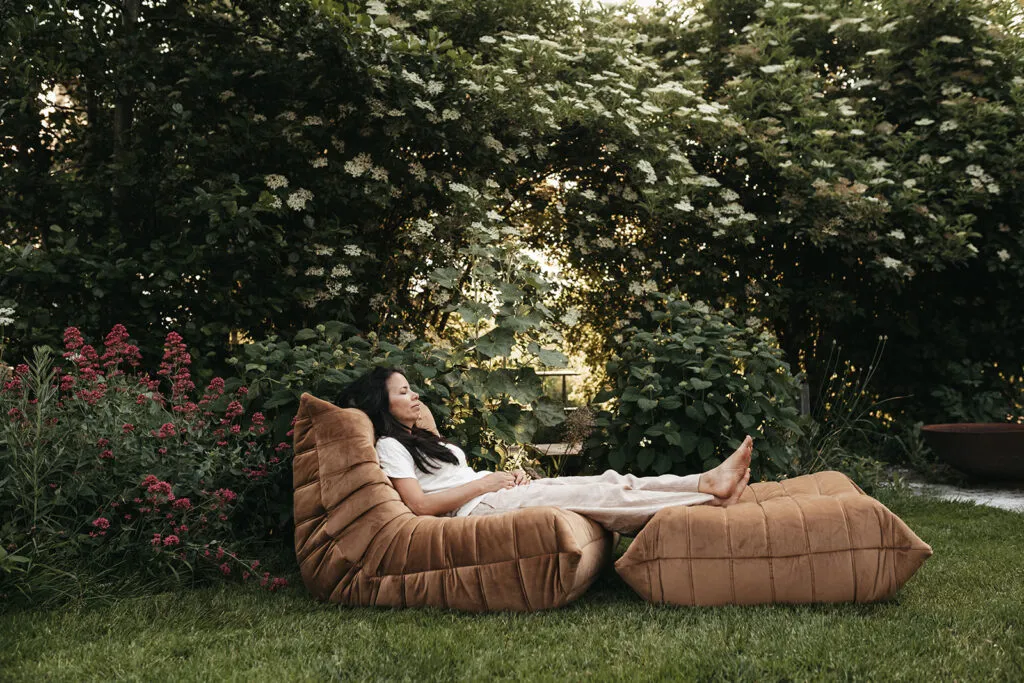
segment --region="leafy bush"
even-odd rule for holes
[[[948,420],[955,422],[1005,422],[1009,420],[1020,421],[1024,418],[1024,379],[1019,378],[1014,382],[1005,377],[993,363],[974,362],[965,358],[958,362],[947,362],[945,378],[947,382],[936,386],[931,393],[938,401]]]
[[[754,436],[757,455],[751,467],[755,479],[796,472],[797,464],[796,440],[804,431],[796,404],[800,388],[769,333],[734,324],[732,310],[714,311],[703,302],[691,303],[675,295],[651,295],[658,304],[637,326],[624,327],[617,356],[606,365],[612,388],[597,398],[611,402],[611,409],[600,412],[595,421],[597,429],[587,446],[613,469],[655,474],[700,472],[714,466],[749,434]]]
[[[156,377],[138,372],[140,354],[119,324],[107,335],[102,352],[86,342],[75,327],[65,330],[63,361],[47,347],[37,347],[32,364],[20,364],[9,374],[0,391],[0,492],[0,598],[44,603],[65,597],[101,592],[113,585],[162,587],[228,578],[255,581],[273,590],[286,581],[264,571],[253,557],[290,516],[290,484],[282,491],[280,476],[289,460],[290,448],[285,442],[272,447],[262,414],[246,411],[246,388],[215,377],[201,393],[195,388],[190,371],[191,358],[178,334],[169,334]]]

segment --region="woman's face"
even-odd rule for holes
[[[385,381],[389,396],[389,410],[393,417],[405,426],[410,427],[414,425],[420,414],[421,406],[418,394],[411,390],[407,380],[402,374],[394,373]]]

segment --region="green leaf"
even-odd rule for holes
[[[699,390],[703,390],[711,387],[714,383],[698,378],[694,378],[690,380],[690,383],[694,389]]]
[[[567,358],[561,351],[545,349],[535,342],[531,342],[528,347],[528,350],[536,355],[544,366],[549,367],[565,367],[568,362]]]
[[[667,473],[673,468],[673,459],[667,454],[662,453],[658,456],[654,464],[654,472],[659,475]]]
[[[654,462],[656,454],[654,450],[649,448],[644,448],[639,451],[637,455],[637,461],[638,467],[642,470],[648,470]]]
[[[542,425],[550,427],[562,424],[565,420],[565,412],[561,405],[545,397],[541,397],[533,407],[533,413]]]
[[[654,399],[640,398],[637,400],[637,404],[640,410],[645,411],[651,411],[655,409],[658,405],[658,400]]]
[[[675,396],[670,396],[665,398],[660,399],[659,402],[660,407],[665,410],[675,410],[682,406],[682,398]]]
[[[305,328],[300,330],[295,334],[294,341],[297,342],[303,342],[313,340],[317,338],[317,333],[314,329]]]
[[[699,439],[698,435],[691,433],[684,433],[680,435],[681,444],[680,445],[684,455],[688,455],[696,449]]]
[[[744,413],[736,413],[736,418],[740,425],[745,429],[750,429],[756,422],[755,418],[751,416]]]
[[[502,356],[508,356],[510,353],[515,341],[515,336],[512,331],[500,328],[496,328],[479,339],[477,343],[477,351],[487,358],[492,358]]]
[[[698,453],[702,459],[708,459],[714,452],[714,443],[707,437],[700,437],[698,445]]]
[[[614,470],[620,471],[624,468],[626,461],[625,454],[619,450],[609,452],[608,459],[609,466]]]

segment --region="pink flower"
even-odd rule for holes
[[[229,420],[244,414],[244,409],[239,401],[235,400],[230,402],[226,410],[225,417]]]
[[[176,535],[169,535],[164,538],[162,542],[163,546],[167,547],[177,545],[181,542]]]
[[[112,450],[108,449],[102,451],[99,455],[99,459],[112,459],[114,458]]]
[[[135,425],[128,423],[124,423],[122,426],[122,433],[127,434],[133,432],[135,429]]]
[[[163,439],[177,435],[175,424],[171,423],[165,423],[160,427],[159,431],[151,430],[151,434],[161,439]]]
[[[155,547],[159,547],[162,542],[162,538],[160,533],[154,533],[151,541],[151,545]]]
[[[99,529],[104,530],[108,529],[110,527],[110,523],[108,519],[104,517],[100,517],[92,521],[92,526]]]
[[[75,327],[67,327],[64,332],[64,337],[65,349],[71,351],[79,348],[82,346],[83,342],[80,331]]]
[[[237,497],[235,493],[229,489],[225,488],[222,488],[215,491],[214,494],[224,503],[229,503],[234,501]]]
[[[223,575],[230,575],[231,571],[231,569],[227,563],[222,563],[219,568]]]
[[[22,376],[26,376],[30,371],[30,367],[26,364],[22,363],[22,364],[17,365],[14,371],[17,375]]]
[[[190,499],[186,497],[182,498],[179,498],[174,501],[172,505],[173,508],[178,509],[188,510],[192,507]]]
[[[105,438],[101,438],[97,441],[96,446],[102,448],[103,448],[109,445],[109,439]]]
[[[258,425],[263,425],[265,422],[265,417],[263,413],[259,412],[255,412],[252,416],[252,420],[253,424]]]

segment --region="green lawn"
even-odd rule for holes
[[[532,614],[469,615],[435,610],[393,610],[339,607],[314,603],[299,586],[274,595],[243,587],[227,587],[123,600],[112,604],[10,614],[0,617],[0,678],[7,680],[251,680],[272,681],[349,679],[372,680],[584,679],[789,680],[1024,680],[1024,515],[968,505],[902,497],[883,500],[934,548],[935,554],[892,602],[874,605],[729,607],[692,609],[651,606],[641,601],[609,570],[581,600],[564,609]]]

